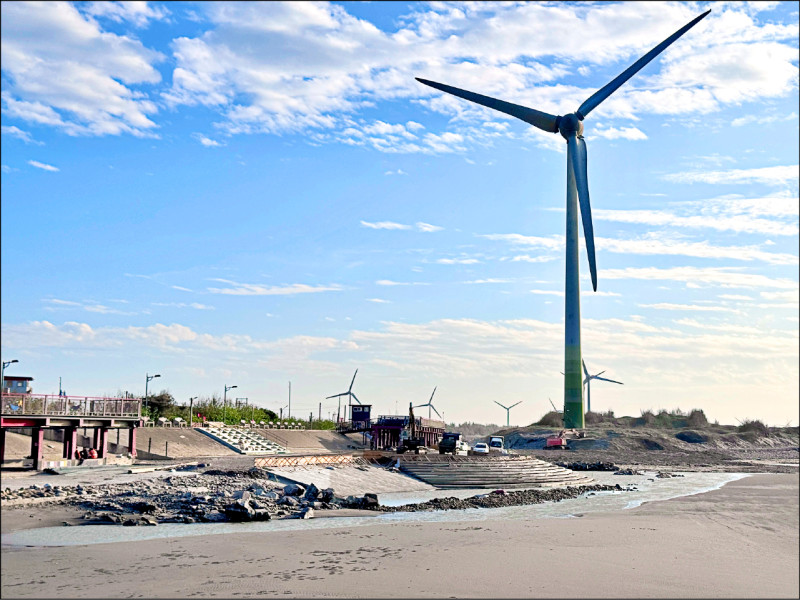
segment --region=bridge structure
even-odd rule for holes
[[[109,429],[129,429],[128,450],[132,456],[136,456],[136,432],[142,423],[141,410],[142,400],[138,398],[120,398],[28,394],[2,394],[0,401],[0,465],[4,459],[6,433],[10,430],[31,429],[31,458],[33,462],[33,469],[38,470],[41,465],[45,430],[63,430],[63,459],[74,459],[76,455],[78,428],[93,428],[92,446],[97,452],[98,458],[105,458],[108,453]]]

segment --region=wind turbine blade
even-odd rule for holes
[[[343,393],[327,397],[325,398],[327,399],[336,398],[342,396],[348,395],[348,393],[346,392],[344,393]]]
[[[434,396],[435,392],[437,388],[435,387],[429,400],[429,402],[432,402],[432,400]]]
[[[568,148],[569,160],[571,161],[576,184],[585,239],[593,290],[597,292],[597,278],[594,241],[587,175],[587,159],[585,142],[581,136],[573,135],[568,138]]]
[[[458,88],[417,77],[416,80],[428,86],[510,115],[522,120],[542,130],[553,133],[558,132],[557,117],[544,112],[475,93]]]
[[[582,120],[586,116],[595,108],[638,72],[659,54],[712,11],[710,9],[694,19],[686,25],[674,33],[639,59],[614,79],[583,102],[576,112],[578,118]]]
[[[362,404],[358,398],[357,398],[355,394],[351,393],[348,394],[360,405]]]
[[[358,369],[356,369],[348,391],[349,392],[351,391],[358,371]]]
[[[590,377],[589,376],[588,370],[585,364],[585,362],[582,358],[582,366],[586,377]]]
[[[493,401],[497,404],[503,408],[507,410],[508,410],[508,407],[507,407],[496,401]]]
[[[593,377],[597,377],[606,371],[604,370],[594,375]]]
[[[509,409],[510,409],[516,406],[517,405],[522,403],[522,401],[520,401],[510,406]]]
[[[605,378],[599,377],[595,377],[595,379],[619,384],[621,385],[625,385],[621,382],[617,382],[619,381],[612,380]]]
[[[431,403],[430,407],[437,415],[441,419],[443,420],[443,418],[441,415],[433,405]]]

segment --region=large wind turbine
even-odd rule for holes
[[[429,407],[429,420],[431,417],[431,409],[443,420],[444,420],[442,416],[435,408],[432,403],[433,397],[437,388],[435,387],[429,400],[428,403],[415,406],[411,408],[417,408],[427,406]]]
[[[507,411],[507,427],[510,426],[510,409],[521,403],[523,401],[520,401],[509,407],[507,407],[496,401],[494,401],[495,403],[499,405]]]
[[[353,378],[349,387],[347,391],[339,394],[326,397],[326,399],[336,398],[340,398],[339,403],[339,413],[337,413],[337,419],[339,418],[341,403],[341,396],[348,396],[349,399],[352,398],[361,406],[361,403],[352,391],[353,384],[358,371],[356,368]],[[348,405],[352,405],[352,401],[348,400]]]
[[[610,382],[622,385],[624,383],[600,377],[601,374],[605,372],[605,370],[598,373],[594,375],[590,375],[584,361],[582,360],[583,369],[586,376],[583,382],[586,387],[587,393],[587,412],[591,412],[590,393],[590,383],[592,379],[598,379],[598,380]]]
[[[546,132],[560,133],[567,141],[566,270],[565,295],[565,338],[564,423],[566,428],[584,428],[584,411],[581,370],[579,272],[578,261],[579,252],[578,237],[578,200],[580,209],[593,290],[597,291],[597,278],[594,241],[587,177],[587,154],[582,122],[587,115],[640,70],[708,14],[708,10],[677,31],[639,59],[614,79],[584,101],[574,113],[558,116],[421,78],[415,78],[420,82],[439,90],[516,117]]]

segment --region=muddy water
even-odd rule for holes
[[[510,520],[548,518],[570,518],[590,512],[603,512],[632,509],[645,503],[701,493],[718,489],[728,482],[743,478],[747,474],[725,473],[683,473],[684,477],[656,479],[652,472],[641,476],[626,476],[602,473],[590,473],[597,483],[638,487],[635,491],[600,492],[554,503],[486,509],[419,512],[376,513],[376,516],[331,518],[303,520],[296,519],[251,523],[164,524],[154,527],[124,527],[112,525],[99,525],[72,527],[56,527],[32,529],[4,534],[1,541],[4,546],[65,546],[137,541],[151,539],[204,535],[300,530],[339,528],[391,523],[481,521],[492,519]],[[382,504],[394,506],[422,502],[437,497],[453,497],[464,498],[490,491],[485,489],[465,490],[438,490],[430,492],[403,492],[378,495]]]

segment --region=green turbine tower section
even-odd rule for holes
[[[515,117],[543,131],[562,134],[567,143],[566,273],[565,278],[564,426],[568,428],[583,428],[585,424],[581,365],[580,310],[578,220],[579,208],[584,235],[593,291],[597,291],[597,274],[592,220],[587,177],[587,152],[583,134],[583,120],[594,109],[665,49],[711,12],[710,9],[694,19],[652,49],[610,82],[593,94],[573,113],[557,116],[537,110],[421,78],[416,79],[422,83],[436,89]]]
[[[567,169],[566,245],[567,249],[565,276],[565,328],[564,379],[564,425],[568,428],[583,428],[585,424],[584,419],[584,406],[581,363],[580,306],[579,262],[578,223],[578,196],[572,163],[568,162]]]

